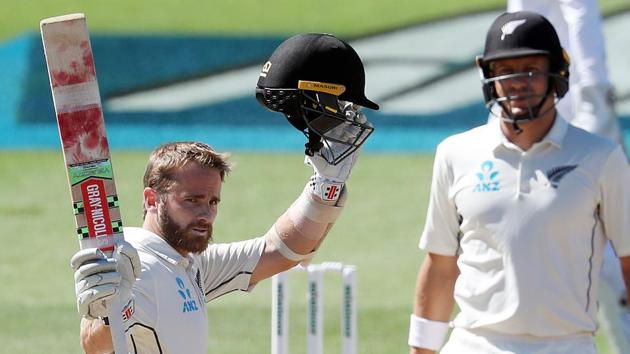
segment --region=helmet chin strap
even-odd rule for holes
[[[512,127],[515,132],[517,135],[522,133],[523,131],[518,124],[516,120],[513,120],[512,123]]]

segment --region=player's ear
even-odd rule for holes
[[[157,204],[159,199],[158,193],[157,191],[150,187],[145,187],[144,191],[143,192],[143,199],[144,209],[148,212],[146,213],[156,212],[157,208]]]

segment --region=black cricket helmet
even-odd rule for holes
[[[373,130],[372,125],[352,119],[353,114],[347,114],[346,109],[355,109],[360,106],[378,110],[379,106],[365,97],[365,74],[362,62],[355,50],[347,43],[329,34],[309,33],[296,35],[286,40],[278,46],[261,70],[256,90],[256,98],[263,106],[272,111],[283,113],[291,124],[307,136],[306,154],[312,155],[321,149],[324,144],[337,143],[348,147],[336,157],[330,157],[329,163],[336,164],[361,146]],[[341,140],[326,134],[343,124],[354,125],[360,132],[347,140]]]
[[[487,107],[493,112],[492,107],[497,105],[503,109],[505,115],[502,119],[515,123],[519,121],[527,121],[537,118],[547,97],[555,95],[555,100],[562,98],[568,90],[569,67],[570,61],[567,53],[561,46],[557,33],[551,23],[543,16],[534,12],[521,11],[510,13],[504,13],[495,19],[487,33],[484,54],[475,58],[480,71],[484,99]],[[526,77],[531,78],[538,74],[527,72],[496,76],[492,73],[491,62],[498,60],[512,58],[542,55],[549,59],[549,72],[541,74],[547,76],[548,81],[547,92],[540,99],[540,103],[529,108],[529,112],[524,115],[514,116],[507,107],[511,100],[525,98],[521,96],[498,97],[495,88],[495,82],[500,84],[504,80]]]

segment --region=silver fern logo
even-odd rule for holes
[[[501,36],[501,40],[505,40],[505,36],[513,34],[513,33],[516,29],[517,28],[526,22],[525,18],[520,20],[517,20],[511,21],[505,24],[501,27],[502,34]]]
[[[566,166],[562,166],[556,167],[551,169],[546,172],[547,177],[552,187],[557,189],[560,181],[565,175],[574,170],[577,166],[578,165],[568,165]]]

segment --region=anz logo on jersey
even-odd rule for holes
[[[492,192],[500,190],[500,184],[498,178],[500,172],[493,170],[494,165],[493,165],[492,161],[486,160],[481,165],[481,171],[476,173],[477,179],[478,177],[478,182],[474,188],[472,192]]]
[[[184,282],[182,278],[176,276],[176,280],[178,288],[178,294],[182,297],[183,301],[182,313],[198,311],[199,307],[197,305],[196,300],[192,298],[190,289],[186,287]]]

